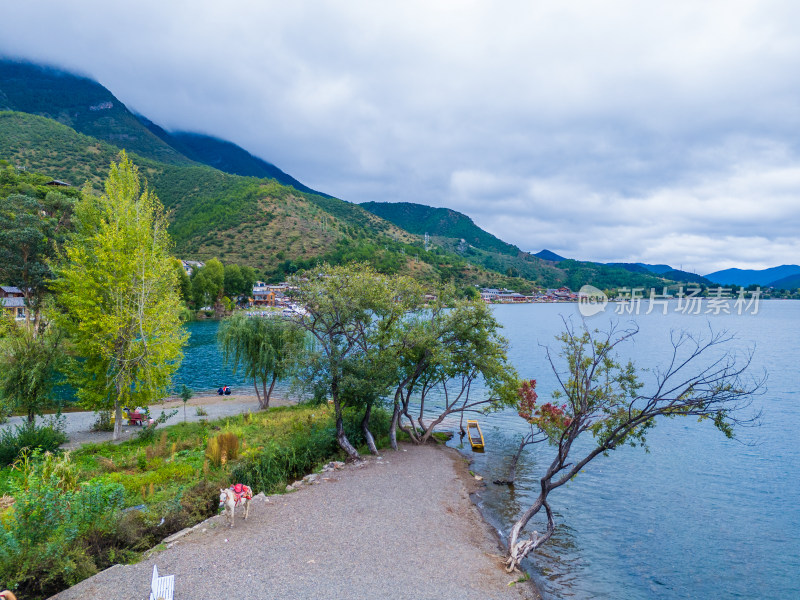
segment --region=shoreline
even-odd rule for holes
[[[239,517],[233,530],[224,525],[222,516],[213,517],[135,565],[116,565],[52,597],[57,600],[145,598],[154,563],[162,575],[176,575],[176,598],[223,597],[235,589],[240,600],[271,598],[403,598],[434,599],[463,597],[531,599],[541,598],[531,581],[508,585],[520,576],[505,573],[498,536],[469,496],[481,486],[469,473],[467,460],[455,449],[436,446],[419,447],[403,444],[398,452],[387,450],[380,458],[368,456],[365,461],[319,477],[319,483],[305,485],[295,492],[270,496],[268,502],[254,501],[248,522]]]

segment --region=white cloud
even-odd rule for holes
[[[533,250],[545,247],[585,259],[691,263],[701,272],[735,260],[755,267],[797,261],[798,175],[800,68],[799,4],[787,1],[734,1],[644,3],[634,0],[572,4],[561,2],[353,2],[141,1],[134,6],[96,0],[57,1],[32,0],[6,5],[0,25],[0,52],[85,71],[111,89],[122,101],[165,127],[206,132],[231,140],[277,165],[307,184],[352,201],[380,200],[421,202],[463,210],[498,236]]]

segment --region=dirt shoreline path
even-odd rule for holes
[[[175,600],[192,600],[202,598],[234,598],[238,600],[293,599],[347,600],[376,599],[454,600],[463,598],[498,599],[539,598],[530,583],[507,586],[517,576],[504,573],[497,539],[468,496],[477,483],[467,472],[466,462],[455,450],[434,446],[418,447],[404,445],[400,452],[386,451],[381,460],[371,457],[363,463],[321,475],[318,482],[288,494],[271,496],[268,502],[254,502],[247,522],[239,514],[234,530],[227,527],[219,515],[137,564],[112,567],[53,597],[57,600],[147,600],[154,563],[162,575],[175,574]]]

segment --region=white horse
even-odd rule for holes
[[[243,484],[236,484],[227,489],[220,489],[220,498],[219,496],[220,507],[225,507],[225,514],[230,520],[230,527],[234,527],[234,511],[237,506],[244,505],[245,515],[245,520],[247,520],[249,512],[249,504],[252,497],[252,492],[251,488]]]

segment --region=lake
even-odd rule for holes
[[[634,319],[641,330],[634,342],[620,349],[624,359],[630,357],[641,369],[664,364],[671,329],[703,334],[709,323],[716,329],[727,329],[738,334],[734,345],[742,350],[755,345],[753,372],[769,371],[768,393],[755,400],[764,409],[760,427],[738,430],[741,441],[729,440],[709,424],[690,419],[661,420],[648,436],[650,452],[626,447],[594,460],[574,481],[552,493],[550,500],[557,517],[556,535],[534,556],[531,570],[539,587],[548,598],[800,598],[800,372],[800,301],[761,301],[758,314],[691,316],[673,313],[616,317],[623,324]],[[537,379],[540,402],[545,402],[556,383],[540,344],[556,347],[554,337],[563,329],[562,316],[579,322],[576,304],[536,304],[532,305],[499,305],[493,309],[511,345],[510,358],[523,377]],[[518,514],[532,502],[539,475],[552,456],[552,449],[540,446],[528,449],[519,464],[517,484],[513,489],[489,483],[478,499],[484,513],[505,536]],[[196,390],[212,390],[224,384],[250,389],[250,384],[224,368],[214,342],[217,322],[189,323],[191,338],[175,384],[185,383]],[[513,411],[478,417],[486,438],[487,452],[476,455],[462,448],[474,461],[472,468],[490,482],[505,475],[506,459],[515,449],[525,424]],[[612,315],[589,318],[591,327],[606,328]]]

